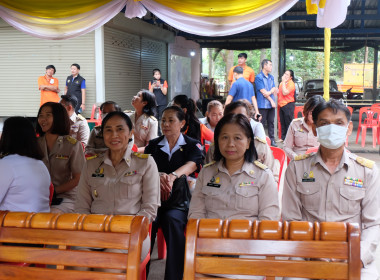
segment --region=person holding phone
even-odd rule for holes
[[[159,123],[161,119],[163,111],[166,108],[167,104],[167,100],[168,86],[167,81],[161,78],[161,73],[160,69],[154,69],[153,72],[153,78],[154,79],[149,82],[149,91],[153,93],[155,96],[157,106],[156,111],[156,117]],[[159,124],[158,129],[158,134],[161,135],[160,126]]]

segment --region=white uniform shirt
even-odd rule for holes
[[[49,196],[50,176],[46,167],[42,161],[23,156],[13,154],[7,156],[0,160],[0,210],[36,212],[50,212],[49,201]]]

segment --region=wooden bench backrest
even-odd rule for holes
[[[13,212],[0,211],[0,279],[101,279],[139,279],[139,272],[142,244],[148,233],[149,223],[145,217],[134,216],[68,214],[40,213]],[[86,271],[66,270],[66,266],[85,267],[104,269],[117,269],[121,271],[126,270],[126,273],[108,273],[96,271]],[[100,250],[96,251],[72,250],[72,246],[129,250],[124,253],[114,253],[104,252]],[[6,264],[6,262],[37,264],[43,266],[37,267],[28,266],[28,267]],[[28,247],[27,244],[54,245],[42,247]],[[56,265],[58,269],[46,268],[44,264],[51,267]]]
[[[234,275],[247,275],[266,276],[267,280],[274,280],[275,276],[282,277],[300,277],[318,279],[360,279],[361,262],[360,257],[360,230],[357,224],[330,222],[315,223],[305,222],[253,221],[246,220],[192,219],[187,224],[184,280],[203,279],[211,279],[209,275],[219,274]],[[339,261],[326,262],[320,259],[334,259]],[[256,256],[265,256],[261,260]],[[213,279],[226,279],[222,277]],[[293,258],[304,258],[298,260]]]

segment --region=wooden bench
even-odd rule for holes
[[[68,214],[14,212],[0,211],[0,279],[53,279],[57,280],[76,279],[140,279],[140,263],[142,243],[147,236],[150,222],[145,217],[134,216]],[[104,252],[100,250],[73,250],[74,246],[97,248],[105,248],[121,250],[129,250],[118,253]],[[82,271],[66,269],[68,267],[79,267],[101,269],[117,269],[119,273],[95,271]],[[28,263],[33,265],[27,266],[13,265],[8,263]],[[38,247],[28,247],[29,244],[38,244],[43,245]],[[44,245],[56,245],[54,246],[42,246]]]
[[[361,262],[360,257],[360,230],[357,224],[331,222],[314,223],[304,222],[255,221],[243,220],[191,219],[187,224],[184,280],[202,279],[227,279],[222,275],[238,275],[243,276],[249,275],[266,276],[266,280],[273,280],[277,277],[302,277],[316,279],[360,279]],[[262,260],[251,256],[265,256]],[[221,275],[220,278],[210,277],[216,274]],[[292,258],[301,258],[296,260]]]

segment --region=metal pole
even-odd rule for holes
[[[278,18],[273,21],[272,20],[271,33],[271,58],[273,67],[272,69],[272,73],[271,73],[274,77],[275,85],[278,86],[279,74],[279,38],[279,20]],[[277,117],[278,113],[278,109],[276,106],[275,114],[274,127],[275,135],[276,135],[278,119]]]
[[[376,100],[379,98],[377,92],[377,85],[378,67],[378,52],[379,48],[377,44],[375,47],[374,45],[374,61],[373,78],[373,88],[372,93],[373,103],[376,103]]]

